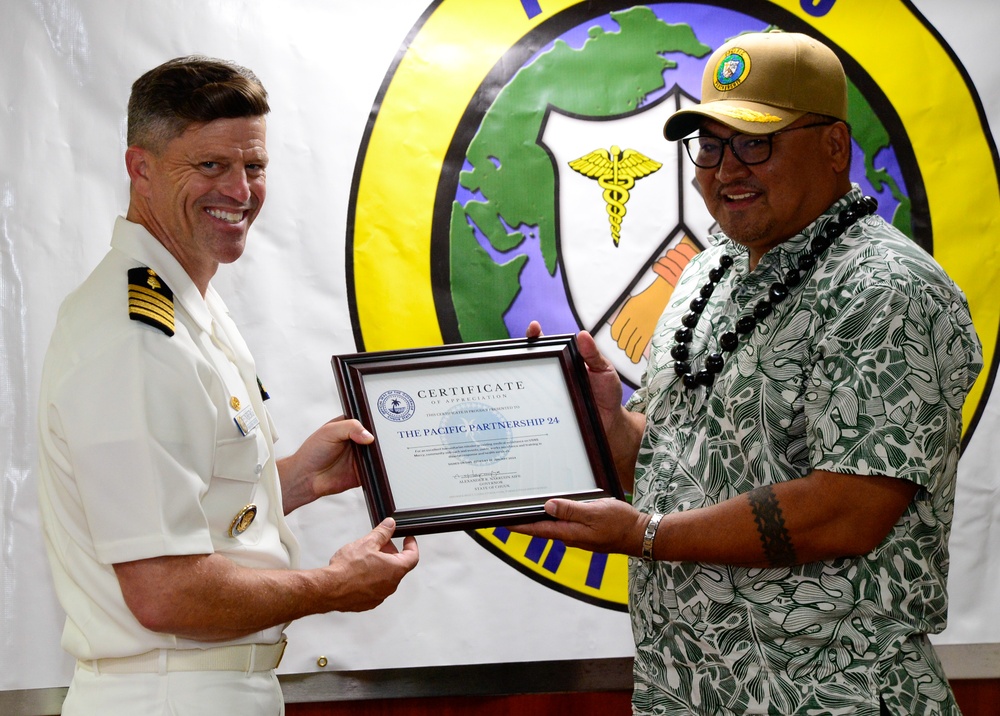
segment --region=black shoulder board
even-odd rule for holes
[[[153,270],[146,267],[139,267],[128,270],[128,306],[130,319],[145,323],[162,331],[168,336],[174,336],[174,307],[172,291],[157,275]]]

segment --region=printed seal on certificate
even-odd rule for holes
[[[352,445],[372,525],[391,515],[397,522],[396,535],[471,529],[544,519],[544,502],[553,497],[582,500],[623,497],[596,408],[584,364],[572,334],[333,356],[332,362],[345,414],[362,422],[376,437],[373,445]]]
[[[415,410],[415,404],[412,398],[404,392],[399,390],[387,390],[378,398],[377,405],[379,413],[388,420],[395,422],[403,422],[410,419],[413,415]]]

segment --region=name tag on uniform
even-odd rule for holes
[[[244,436],[248,435],[258,426],[260,422],[253,409],[249,404],[248,406],[238,412],[234,419],[234,421],[240,431]]]

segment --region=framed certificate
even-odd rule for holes
[[[594,403],[586,370],[573,335],[548,336],[334,356],[332,362],[346,415],[362,422],[376,437],[373,445],[353,445],[373,526],[389,515],[396,520],[398,535],[469,529],[536,520],[545,516],[543,505],[551,497],[581,500],[623,496]]]

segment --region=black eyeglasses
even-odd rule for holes
[[[702,168],[713,168],[721,165],[725,147],[728,146],[736,159],[746,165],[762,164],[771,158],[773,137],[783,133],[797,130],[831,125],[835,122],[822,122],[803,125],[777,131],[769,134],[759,135],[736,134],[726,139],[708,135],[688,137],[682,140],[689,156],[696,166]]]

